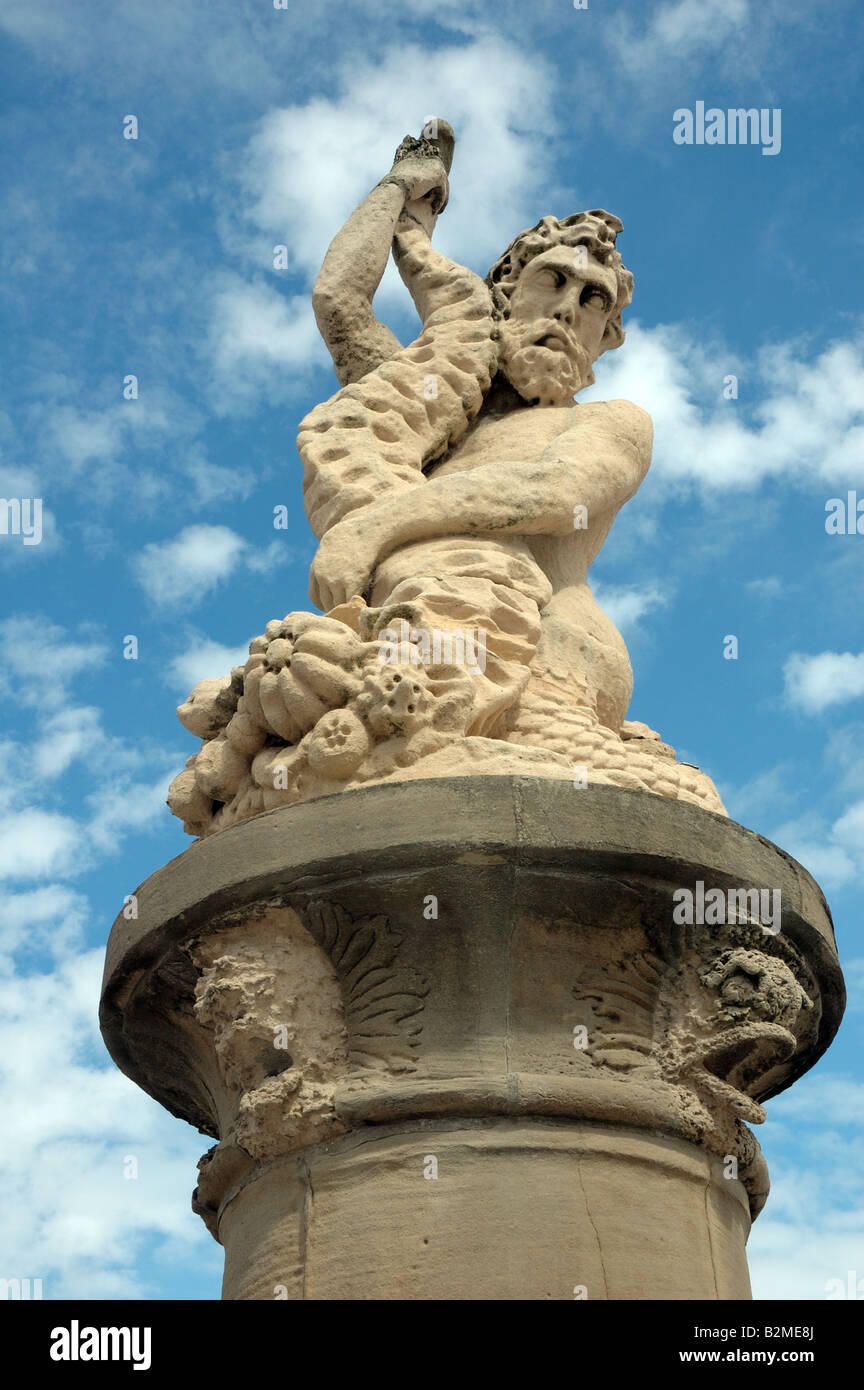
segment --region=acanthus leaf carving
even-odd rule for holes
[[[331,960],[342,988],[348,1034],[348,1053],[351,1064],[366,1068],[384,1066],[395,1071],[411,1071],[416,1067],[416,1055],[422,1024],[420,1017],[428,987],[417,971],[398,962],[399,936],[392,932],[385,916],[352,917],[343,906],[333,902],[318,901],[300,910],[301,920]]]

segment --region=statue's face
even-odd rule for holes
[[[575,393],[593,380],[592,365],[598,356],[605,329],[616,304],[617,286],[615,272],[584,253],[584,248],[557,245],[537,255],[524,267],[510,299],[510,315],[501,325],[501,369],[520,396],[530,404],[569,405]]]

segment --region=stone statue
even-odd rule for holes
[[[171,808],[201,840],[141,884],[111,930],[100,1011],[103,1034],[117,1064],[153,1097],[217,1141],[202,1159],[193,1204],[226,1251],[224,1299],[748,1300],[745,1240],[768,1192],[768,1170],[750,1126],[765,1120],[764,1102],[794,1082],[828,1047],[843,1010],[843,989],[829,911],[816,883],[787,853],[726,817],[712,783],[627,712],[633,679],[624,641],[593,599],[587,576],[618,511],[637,491],[650,463],[651,420],[628,401],[573,404],[603,351],[620,346],[633,283],[615,245],[622,224],[601,209],[542,221],[515,239],[484,280],[434,251],[430,240],[448,199],[453,133],[440,121],[400,146],[392,168],[334,238],[314,289],[314,308],[341,386],[299,424],[306,513],[320,544],[311,572],[312,610],[269,621],[231,677],[200,682],[178,713],[203,744],[171,786]],[[374,318],[372,300],[391,251],[423,324],[407,348]]]
[[[271,621],[251,643],[249,661],[226,678],[201,682],[177,713],[203,744],[171,786],[169,803],[189,833],[200,836],[281,805],[372,782],[459,775],[520,773],[640,789],[726,814],[713,783],[644,725],[626,720],[633,677],[624,640],[594,600],[587,576],[619,509],[636,493],[651,462],[652,427],[649,415],[628,401],[576,404],[573,395],[594,381],[593,362],[623,342],[622,311],[631,301],[633,280],[616,247],[621,221],[601,209],[542,221],[517,236],[484,279],[433,250],[430,237],[448,199],[453,132],[439,120],[399,145],[391,172],[375,187],[331,243],[313,292],[313,306],[342,388],[300,422],[298,439],[306,513],[320,544],[311,571],[310,596],[327,616],[301,612]],[[371,304],[391,251],[422,320],[422,332],[407,348],[376,319]]]

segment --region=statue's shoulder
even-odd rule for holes
[[[574,429],[587,426],[592,429],[615,435],[633,445],[640,455],[650,460],[653,441],[653,424],[651,416],[640,407],[629,401],[621,399],[610,401],[579,404],[574,409],[572,419]]]

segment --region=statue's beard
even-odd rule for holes
[[[504,320],[500,327],[500,346],[499,367],[521,398],[530,404],[558,406],[571,404],[574,394],[595,381],[591,357],[569,330],[556,320],[537,320],[531,323]]]

